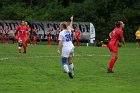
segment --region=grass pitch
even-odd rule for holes
[[[70,79],[63,70],[61,66],[61,57],[56,52],[57,46],[48,46],[44,45],[30,46],[27,47],[27,52],[26,54],[22,53],[20,55],[17,51],[17,45],[15,44],[11,44],[3,45],[5,44],[0,44],[0,93],[140,93],[140,49],[136,49],[134,43],[128,43],[126,48],[119,48],[119,58],[115,65],[114,72],[116,72],[112,74],[106,73],[107,71],[108,64],[111,56],[110,55],[108,48],[95,47],[91,46],[87,47],[86,46],[76,47],[75,50],[75,56],[73,60],[75,67],[75,75],[74,79]]]

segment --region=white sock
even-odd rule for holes
[[[64,70],[68,73],[69,71],[69,69],[66,63],[65,65],[63,65]]]
[[[69,66],[72,74],[74,77],[74,64],[72,62]]]
[[[74,64],[72,63],[69,65],[71,70],[75,69],[74,68]]]

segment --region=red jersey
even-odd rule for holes
[[[27,26],[23,26],[21,25],[17,27],[16,30],[18,33],[18,34],[22,35],[26,35],[26,32],[29,31],[29,30]]]
[[[80,30],[78,30],[74,33],[76,34],[76,39],[80,39],[81,34]]]
[[[121,39],[122,38],[124,38],[123,33],[123,32],[122,28],[115,28],[111,33],[111,39],[109,43],[113,44],[114,46],[118,46],[119,42]]]
[[[18,36],[19,40],[26,41],[27,34],[26,34],[29,30],[27,26],[25,25],[19,25],[16,29],[17,33],[18,31]]]
[[[76,36],[79,37],[80,37],[80,31],[76,31]]]

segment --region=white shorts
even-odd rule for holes
[[[67,49],[62,49],[62,57],[66,57],[67,58],[71,56],[74,56],[74,47],[73,49],[65,50]]]

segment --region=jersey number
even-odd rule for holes
[[[65,35],[67,43],[69,41],[71,41],[71,35],[69,34],[67,34]]]

